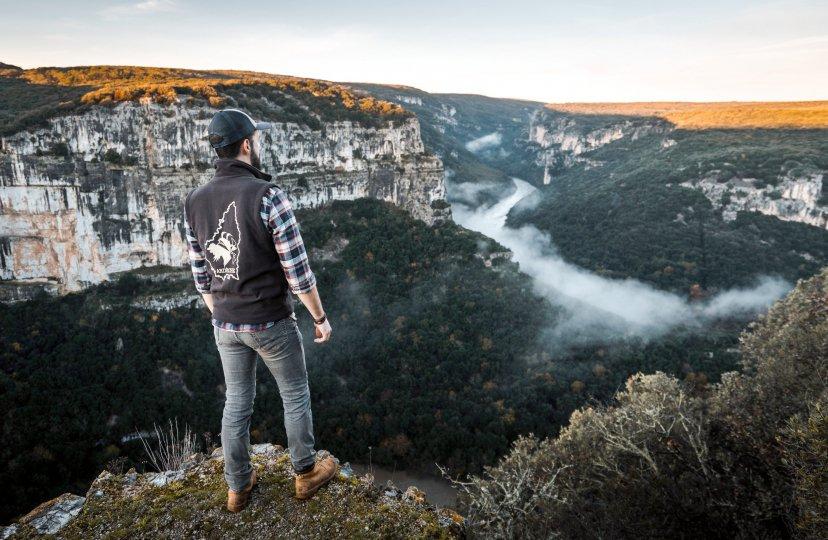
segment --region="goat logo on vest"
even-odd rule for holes
[[[235,203],[233,200],[228,206],[220,219],[213,235],[206,243],[206,249],[209,254],[206,258],[215,276],[222,279],[239,279],[238,271],[239,267],[240,243],[240,228],[238,223]]]

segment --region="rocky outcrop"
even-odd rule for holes
[[[442,538],[461,537],[464,533],[465,519],[453,510],[435,507],[427,501],[425,493],[412,486],[404,492],[388,484],[383,489],[374,485],[371,474],[356,476],[348,463],[341,466],[339,474],[307,502],[294,499],[294,480],[288,451],[278,445],[258,444],[251,447],[251,458],[258,480],[249,505],[239,514],[231,514],[226,509],[227,486],[224,480],[222,449],[218,448],[209,455],[192,454],[178,470],[139,474],[133,468],[124,474],[100,473],[83,497],[68,493],[42,504],[16,523],[0,528],[0,538],[27,538],[50,534],[57,538],[107,538],[128,536],[132,538],[352,538]],[[319,460],[328,453],[323,450],[317,453]]]
[[[825,172],[804,173],[800,175],[788,174],[778,177],[776,184],[767,184],[751,178],[732,178],[723,182],[714,170],[711,175],[698,179],[684,182],[679,185],[701,190],[716,208],[721,210],[724,221],[735,221],[738,211],[754,211],[773,216],[786,221],[796,221],[822,228],[828,229],[828,204],[820,202],[827,200],[823,193]]]
[[[724,221],[735,220],[738,211],[755,211],[787,221],[795,221],[828,229],[828,199],[823,192],[827,172],[823,170],[804,170],[800,167],[781,174],[770,183],[753,178],[734,177],[727,179],[720,170],[711,170],[678,185],[700,190],[722,214]],[[528,141],[537,147],[536,161],[544,169],[543,184],[551,184],[556,171],[582,164],[585,168],[600,167],[602,163],[584,154],[623,139],[631,141],[654,134],[659,135],[661,151],[671,149],[678,143],[669,136],[676,127],[665,120],[653,117],[616,117],[608,116],[591,118],[546,110],[538,110],[530,119]]]
[[[81,113],[51,118],[48,127],[0,138],[0,281],[5,299],[23,299],[29,294],[26,285],[39,284],[61,294],[108,279],[112,273],[144,266],[162,265],[179,266],[187,262],[182,216],[183,197],[190,189],[211,179],[215,154],[204,138],[209,121],[216,110],[208,106],[162,105],[143,98],[140,102],[120,102],[113,106],[97,105]],[[262,168],[274,175],[274,181],[288,192],[295,208],[317,207],[332,200],[372,197],[393,202],[431,225],[450,218],[450,208],[441,203],[445,197],[442,162],[424,150],[417,119],[413,117],[379,128],[367,128],[350,121],[328,122],[319,131],[291,123],[279,123],[263,135]]]
[[[65,493],[40,505],[21,518],[18,522],[7,527],[0,528],[0,538],[4,539],[13,537],[35,535],[53,535],[57,533],[79,514],[86,498],[70,493]]]
[[[539,109],[530,117],[528,136],[528,140],[539,147],[536,161],[544,170],[543,185],[551,183],[555,169],[568,168],[582,162],[588,167],[600,166],[600,163],[581,155],[628,136],[632,141],[649,134],[665,132],[669,129],[667,123],[654,119],[626,119],[597,126],[587,125],[570,116],[551,113],[547,110]]]

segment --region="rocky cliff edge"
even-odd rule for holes
[[[0,539],[30,538],[51,535],[56,538],[325,538],[351,537],[368,538],[455,538],[464,536],[464,518],[452,510],[437,507],[427,502],[425,493],[413,486],[404,492],[389,484],[382,488],[375,486],[371,475],[354,475],[348,463],[341,466],[339,475],[307,502],[294,499],[294,479],[288,451],[279,445],[259,444],[252,447],[252,461],[259,479],[248,507],[236,515],[226,511],[227,488],[223,475],[224,466],[221,447],[209,455],[194,453],[180,470],[138,474],[133,468],[121,475],[104,471],[94,480],[85,497],[67,493],[40,505],[15,523],[0,529]],[[317,453],[319,460],[327,453],[323,450]]]

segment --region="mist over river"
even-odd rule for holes
[[[534,279],[535,292],[548,298],[552,304],[563,308],[564,316],[555,326],[547,329],[542,337],[550,349],[609,341],[624,337],[636,336],[648,339],[656,338],[680,325],[701,330],[715,319],[729,317],[751,318],[765,311],[773,302],[786,294],[793,285],[780,278],[760,276],[753,287],[729,289],[701,302],[689,302],[687,298],[665,291],[631,278],[621,280],[605,278],[565,261],[559,254],[550,235],[528,224],[516,230],[505,226],[506,216],[512,207],[538,189],[525,181],[513,177],[515,191],[494,205],[473,208],[457,201],[451,206],[454,219],[458,224],[491,237],[512,251],[520,269]],[[480,188],[474,184],[461,183],[456,188],[469,192]]]

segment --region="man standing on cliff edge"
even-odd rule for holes
[[[277,382],[284,407],[284,420],[291,460],[295,473],[295,497],[306,500],[337,473],[338,465],[331,455],[316,461],[310,398],[302,335],[297,325],[291,292],[297,294],[314,319],[315,343],[329,341],[332,329],[324,313],[297,222],[285,192],[270,181],[272,176],[261,171],[260,146],[261,131],[273,127],[267,122],[255,122],[245,113],[236,109],[224,109],[215,114],[208,128],[208,139],[218,156],[214,164],[216,172],[211,181],[190,191],[185,198],[184,217],[190,261],[196,285],[212,315],[215,342],[221,358],[226,388],[221,435],[225,466],[224,476],[228,486],[228,511],[237,512],[246,507],[257,478],[249,456],[249,430],[255,396],[257,357],[261,357]]]

